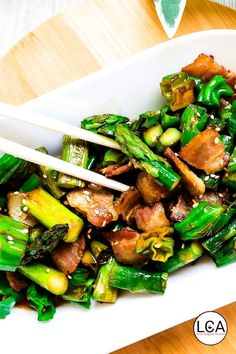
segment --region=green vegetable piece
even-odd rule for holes
[[[210,175],[206,175],[205,173],[202,173],[200,177],[204,183],[206,187],[207,188],[215,191],[218,190],[218,189],[220,185],[220,178],[211,177]]]
[[[76,271],[71,274],[70,273],[70,278],[68,286],[68,291],[71,291],[85,284],[88,277],[90,273],[90,272],[88,269],[79,267]]]
[[[165,159],[153,153],[148,147],[140,138],[130,131],[128,125],[118,125],[116,129],[115,137],[117,142],[120,144],[121,150],[124,153],[130,158],[131,158],[135,166],[147,172],[157,179],[158,182],[165,187],[170,190],[174,189],[179,182],[181,178],[178,174],[175,173]]]
[[[209,82],[204,85],[200,92],[198,96],[197,101],[202,104],[212,106],[220,106],[220,99],[223,97],[228,97],[232,95],[233,95],[233,91],[229,85],[227,85],[225,78],[220,75],[215,75]]]
[[[181,132],[175,128],[169,128],[161,135],[160,140],[160,142],[164,147],[171,146],[177,143],[181,138]]]
[[[222,181],[226,186],[234,190],[236,190],[236,146],[231,156],[230,157],[228,166],[224,177]]]
[[[40,175],[42,182],[43,186],[48,190],[48,192],[54,196],[54,198],[59,199],[64,195],[64,192],[60,190],[51,172],[52,171],[50,168],[40,165],[39,167]],[[40,147],[36,149],[38,151],[45,154],[48,154],[48,152],[45,147]]]
[[[32,215],[48,228],[50,228],[57,224],[68,224],[69,228],[69,232],[67,234],[64,238],[64,242],[74,242],[78,237],[83,227],[83,220],[64,206],[59,201],[54,198],[42,188],[39,188],[25,194],[25,204],[28,208],[28,212]]]
[[[236,220],[233,220],[232,222],[227,225],[216,234],[209,238],[201,244],[211,253],[214,253],[219,250],[222,246],[223,243],[231,238],[236,235]]]
[[[179,124],[180,119],[178,114],[172,115],[171,115],[167,113],[169,110],[170,109],[168,105],[165,105],[161,110],[161,124],[164,130],[170,127],[173,127]]]
[[[45,228],[41,225],[40,225],[30,230],[29,231],[29,238],[28,243],[31,243],[41,236],[41,235],[45,230]]]
[[[150,147],[154,147],[157,145],[159,137],[162,135],[163,131],[162,127],[159,123],[157,126],[154,126],[144,131],[143,135],[143,139],[146,144]]]
[[[176,111],[185,107],[192,103],[195,99],[194,94],[195,81],[189,78],[187,74],[183,72],[180,72],[163,77],[161,84],[160,83],[161,88],[162,96],[166,98],[167,103],[172,111]]]
[[[233,154],[232,153],[234,149],[234,140],[231,136],[227,135],[220,135],[220,139],[222,143],[223,143],[225,148],[225,152],[228,152],[229,154]],[[236,158],[235,159],[236,161]]]
[[[100,267],[96,280],[93,294],[93,298],[95,301],[102,302],[111,303],[115,303],[117,299],[118,293],[117,289],[113,288],[112,287],[109,282],[110,277],[111,273],[114,263],[114,259],[110,258],[108,262]]]
[[[162,228],[157,228],[148,233],[142,233],[139,237],[136,244],[136,251],[138,254],[150,256],[150,258],[154,261],[166,262],[169,257],[173,256],[174,252],[174,242],[173,238],[167,236],[174,232],[174,229],[169,227],[164,227]]]
[[[156,266],[157,271],[164,271],[170,273],[179,269],[195,261],[199,258],[201,257],[204,252],[204,249],[198,241],[193,241],[187,244],[186,244],[184,248],[180,249],[174,253],[174,255],[168,259],[166,263],[163,263]]]
[[[31,191],[43,185],[43,183],[39,176],[36,174],[34,173],[30,175],[30,176],[20,188],[19,191],[23,193]]]
[[[5,193],[0,193],[0,212],[2,212],[6,211],[7,205],[7,199]]]
[[[7,271],[15,271],[19,264],[20,264],[21,260],[25,253],[26,248],[28,239],[28,229],[26,225],[17,221],[12,220],[9,216],[0,215],[0,270]]]
[[[121,266],[114,262],[111,273],[110,278],[110,285],[115,288],[126,290],[133,293],[144,293],[149,292],[157,294],[163,294],[165,290],[168,276],[168,273],[164,272],[159,273],[153,272],[144,271],[144,270],[131,267]]]
[[[56,311],[55,303],[54,303],[52,295],[44,290],[40,288],[33,283],[27,288],[27,298],[31,307],[32,307],[37,310],[38,316],[38,320],[41,321],[47,321],[52,319]]]
[[[236,172],[236,147],[235,145],[232,155],[230,156],[229,163],[227,168],[227,172]]]
[[[67,301],[68,302],[76,303],[84,307],[85,308],[89,309],[91,305],[91,300],[93,288],[94,279],[87,279],[84,284],[76,288],[71,291],[67,291],[64,295],[61,296],[63,300]]]
[[[105,114],[101,115],[97,115],[83,119],[81,123],[81,127],[84,129],[107,136],[114,136],[116,127],[118,124],[122,124],[127,122],[130,120],[127,118],[122,116],[111,114]]]
[[[96,161],[96,156],[94,155],[92,155],[88,157],[88,162],[87,169],[90,170],[92,169]]]
[[[141,114],[140,114],[139,118],[133,121],[132,122],[130,126],[130,130],[134,132],[139,133],[142,128],[149,128],[154,126],[158,124],[160,120],[160,110],[156,111],[147,111]]]
[[[97,258],[98,260],[98,258],[102,251],[109,249],[108,248],[108,246],[98,241],[92,241],[90,245],[91,249],[92,252],[96,260]]]
[[[225,225],[227,224],[230,219],[236,211],[235,207],[226,209],[226,207],[218,204],[209,203],[209,202],[204,201],[199,203],[196,207],[192,209],[186,218],[182,221],[175,224],[174,227],[180,235],[183,240],[199,239],[213,234],[219,230]]]
[[[5,318],[10,314],[12,307],[22,298],[22,294],[17,292],[10,287],[5,275],[2,271],[0,274],[0,319],[4,319]]]
[[[88,250],[85,250],[81,261],[85,266],[89,266],[90,267],[94,270],[96,270],[97,261],[93,254]]]
[[[105,152],[104,157],[102,162],[102,166],[107,166],[111,164],[119,164],[123,160],[125,156],[120,151],[112,149],[110,149]]]
[[[18,267],[19,272],[43,288],[56,295],[60,295],[64,294],[67,290],[68,286],[68,280],[65,274],[55,269],[45,265],[38,263],[34,263],[27,265],[22,265]]]
[[[26,252],[21,262],[22,265],[24,265],[30,262],[30,261],[38,259],[42,257],[45,253],[49,253],[53,251],[58,244],[61,239],[65,238],[65,237],[68,232],[68,225],[66,224],[57,224],[52,227],[52,228],[47,230],[43,232],[33,241],[27,246]]]
[[[217,266],[218,267],[224,266],[236,261],[236,235],[235,235],[227,241],[223,243],[222,247],[217,251],[212,254],[212,255]]]
[[[88,163],[88,147],[86,142],[76,138],[64,134],[63,143],[61,157],[62,160],[87,169]],[[58,180],[57,183],[59,187],[71,189],[76,187],[81,188],[85,187],[85,182],[79,179],[65,174],[60,172],[58,176]]]
[[[20,167],[23,165],[24,161],[20,159],[8,154],[4,154],[0,159],[0,185],[3,184],[7,183]]]
[[[181,117],[180,124],[182,130],[181,145],[182,146],[184,146],[192,140],[192,138],[202,131],[203,131],[207,123],[208,119],[208,115],[206,109],[197,105],[192,104],[185,108],[185,109]]]

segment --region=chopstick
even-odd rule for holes
[[[0,137],[0,151],[10,154],[14,156],[28,161],[33,163],[54,169],[57,171],[62,172],[71,176],[83,179],[83,180],[101,185],[108,188],[122,192],[129,190],[129,186],[113,180],[109,179],[102,175],[78,166],[72,164],[46,154],[40,152],[2,137]]]
[[[73,125],[60,121],[56,120],[44,115],[29,111],[25,109],[20,107],[16,107],[2,102],[0,102],[0,116],[11,118],[15,120],[22,121],[41,127],[54,131],[73,136],[89,142],[104,146],[115,149],[120,150],[120,147],[118,143],[112,139],[91,132]]]

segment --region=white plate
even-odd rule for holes
[[[84,354],[103,354],[117,349],[173,326],[194,317],[207,310],[211,310],[235,301],[236,287],[236,263],[219,269],[208,259],[204,259],[195,266],[189,266],[171,275],[168,281],[166,292],[164,296],[149,295],[123,295],[114,305],[102,304],[96,304],[88,311],[78,306],[66,305],[58,308],[54,319],[48,323],[38,323],[34,312],[15,308],[5,321],[0,321],[1,348],[8,347],[12,352],[18,352],[26,354],[37,353],[50,353],[63,354],[73,352]],[[185,65],[191,62],[201,52],[214,55],[217,61],[229,68],[236,70],[236,61],[233,49],[236,43],[236,30],[216,30],[196,33],[181,37],[159,45],[105,70],[100,71],[27,103],[24,106],[37,112],[48,114],[55,118],[78,124],[81,118],[89,115],[110,112],[135,118],[140,112],[159,108],[162,101],[159,88],[159,83],[163,75],[178,71]],[[60,134],[47,132],[42,129],[30,127],[21,123],[1,121],[1,134],[6,137],[11,138],[34,147],[43,145],[49,147],[50,153],[58,153],[61,141]]]

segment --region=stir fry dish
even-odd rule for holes
[[[39,322],[52,319],[58,305],[68,302],[89,308],[92,301],[108,303],[115,303],[119,294],[123,290],[134,293],[149,292],[155,294],[164,294],[169,274],[181,268],[197,262],[204,254],[212,258],[218,268],[236,261],[236,74],[216,63],[212,56],[201,53],[194,62],[184,67],[182,71],[164,76],[160,84],[165,103],[159,110],[141,113],[136,119],[110,114],[98,115],[82,119],[81,128],[115,139],[121,150],[113,150],[69,136],[64,136],[60,159],[113,178],[128,185],[129,189],[124,193],[115,192],[95,184],[86,182],[42,166],[37,166],[5,153],[0,160],[0,318],[5,318],[15,304],[26,304],[37,311]],[[45,147],[39,147],[39,152],[48,153]]]

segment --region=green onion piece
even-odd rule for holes
[[[38,320],[41,321],[47,321],[52,319],[56,311],[55,303],[51,294],[35,285],[33,282],[27,289],[27,298],[31,307],[35,308],[38,314]]]

